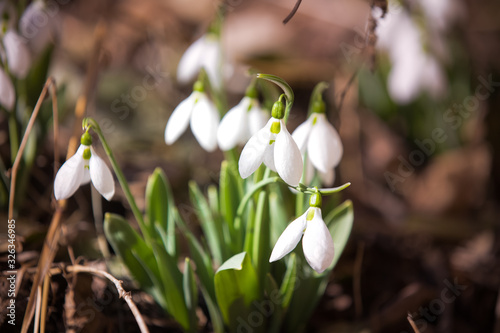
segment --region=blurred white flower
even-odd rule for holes
[[[320,207],[309,207],[307,211],[288,225],[279,238],[274,247],[269,261],[272,262],[279,260],[292,251],[297,245],[303,235],[302,243],[304,256],[311,267],[320,274],[322,272],[330,266],[334,257],[334,243],[329,231],[323,220]]]
[[[175,142],[185,131],[190,123],[191,129],[195,137],[201,146],[207,151],[214,151],[217,147],[217,131],[220,118],[219,114],[214,104],[212,103],[204,92],[195,89],[190,96],[183,101],[176,107],[167,123],[165,134],[165,142],[169,145]]]
[[[328,121],[324,113],[313,112],[305,122],[298,126],[292,135],[302,154],[307,156],[306,165],[306,174],[305,181],[306,185],[310,183],[314,174],[314,168],[318,171],[323,183],[329,186],[333,184],[335,175],[334,168],[339,164],[343,154],[343,146],[339,134],[335,129]]]
[[[25,78],[30,68],[31,64],[31,57],[28,49],[26,45],[26,41],[17,34],[13,29],[9,29],[4,35],[2,40],[5,52],[5,54],[3,54],[3,58],[7,60],[8,67],[11,73],[15,76],[21,79]]]
[[[12,82],[9,76],[0,68],[0,103],[6,110],[11,111],[14,106],[16,96],[15,95],[15,90]]]
[[[400,104],[406,104],[417,98],[422,91],[426,91],[436,98],[446,94],[447,84],[444,73],[437,59],[431,54],[425,50],[422,31],[406,10],[400,5],[395,4],[392,0],[389,4],[389,10],[383,19],[379,10],[374,10],[373,15],[377,20],[377,27],[376,31],[378,38],[377,47],[386,50],[392,63],[392,67],[388,79],[388,87],[389,93],[393,100]]]
[[[241,177],[245,179],[255,172],[262,163],[273,171],[277,172],[282,179],[289,185],[294,186],[298,186],[303,170],[303,163],[301,154],[297,145],[289,133],[283,120],[271,117],[265,126],[252,136],[243,149],[239,161],[239,170]]]
[[[66,199],[73,195],[79,187],[92,181],[92,183],[101,195],[109,201],[113,197],[115,189],[113,177],[111,172],[103,160],[98,156],[90,145],[86,145],[82,143],[75,154],[64,163],[59,170],[56,175],[54,183],[54,195],[57,200],[61,200]]]
[[[219,39],[215,34],[207,33],[190,45],[183,55],[179,63],[177,71],[177,78],[180,83],[187,83],[195,79],[201,69],[204,68],[212,85],[217,89],[220,88],[222,79],[221,74],[222,66],[221,61],[222,57]]]
[[[36,0],[29,4],[23,13],[19,21],[19,30],[22,37],[26,39],[30,48],[34,54],[38,54],[44,50],[51,40],[53,32],[55,34],[55,26],[59,20],[59,10],[57,8],[49,8],[44,1]]]
[[[233,148],[237,145],[244,145],[250,138],[253,135],[265,125],[269,115],[266,111],[260,108],[259,103],[257,99],[246,96],[238,104],[228,111],[219,125],[217,136],[219,148],[225,151]]]

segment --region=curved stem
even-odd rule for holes
[[[285,124],[287,123],[288,117],[292,107],[294,100],[294,95],[293,91],[286,81],[279,77],[274,75],[269,74],[265,74],[259,73],[258,75],[257,73],[257,78],[261,78],[274,83],[280,87],[284,92],[287,100],[284,119]]]
[[[242,199],[237,209],[235,220],[235,230],[241,230],[241,222],[242,216],[246,207],[246,206],[254,194],[263,187],[269,184],[279,182],[283,182],[280,177],[274,177],[270,178],[266,178],[254,185],[245,195]]]

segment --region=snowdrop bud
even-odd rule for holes
[[[272,108],[272,117],[278,119],[283,119],[285,114],[285,110],[284,103],[280,100],[279,100],[275,102]]]

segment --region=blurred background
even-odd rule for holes
[[[345,154],[337,171],[336,184],[353,183],[341,196],[354,201],[355,221],[349,244],[332,276],[327,291],[309,324],[311,332],[413,332],[406,316],[411,315],[420,332],[500,332],[500,113],[500,2],[492,0],[408,0],[404,1],[322,0],[303,0],[295,16],[286,24],[281,23],[296,3],[292,0],[227,0],[221,36],[228,107],[238,104],[250,80],[248,69],[280,76],[295,90],[296,100],[288,125],[290,132],[306,119],[310,93],[320,80],[330,83],[325,95],[328,117],[340,133]],[[41,12],[33,20],[38,35],[28,40],[31,70],[27,80],[14,82],[18,92],[25,94],[24,108],[18,104],[15,111],[0,113],[0,155],[2,159],[2,216],[6,216],[8,180],[7,173],[11,166],[12,113],[22,120],[33,107],[46,76],[51,74],[58,84],[61,121],[59,147],[62,163],[74,125],[74,110],[78,96],[88,94],[87,114],[99,122],[141,205],[147,177],[158,165],[165,170],[180,202],[187,201],[187,181],[194,178],[201,186],[216,182],[223,152],[205,153],[188,130],[179,143],[167,147],[162,139],[166,123],[174,108],[192,92],[192,85],[176,83],[176,71],[180,58],[189,45],[202,36],[216,16],[220,2],[209,0],[85,0],[47,0]],[[16,198],[18,210],[17,233],[26,248],[19,260],[27,262],[38,256],[52,213],[53,146],[49,105],[42,110],[31,162],[26,164],[24,184]],[[65,242],[73,247],[75,254],[89,260],[100,257],[91,213],[89,188],[77,192],[67,208]],[[84,329],[103,330],[98,318],[116,318],[117,309],[106,307],[94,320],[74,323]],[[102,209],[126,214],[125,199],[117,186],[117,196]],[[169,327],[150,299],[151,320],[159,331]],[[3,0],[1,10],[14,18],[23,4]],[[54,300],[53,319],[63,307]],[[58,261],[66,258],[63,250]]]

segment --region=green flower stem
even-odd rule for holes
[[[285,115],[283,119],[286,125],[288,118],[288,117],[294,101],[294,95],[293,91],[286,81],[279,77],[274,75],[269,74],[265,74],[259,73],[258,75],[257,73],[257,78],[261,78],[274,83],[277,85],[284,91],[287,103],[286,104]]]
[[[242,216],[248,203],[255,193],[263,187],[267,185],[272,183],[283,182],[283,180],[279,177],[270,177],[272,178],[267,178],[257,183],[252,187],[249,190],[242,199],[239,205],[236,213],[235,222],[235,230],[241,230]]]
[[[97,122],[92,118],[84,118],[83,123],[83,129],[91,128],[94,132],[98,134],[102,145],[109,159],[128,202],[136,219],[138,223],[142,233],[147,243],[150,243],[151,238],[149,234],[148,229],[145,224],[142,214],[137,205],[133,196],[132,195],[129,187],[125,177],[118,164]]]
[[[303,202],[304,204],[304,199],[305,195],[304,192],[299,191],[296,196],[295,214],[296,216],[300,216],[304,211]]]
[[[259,222],[262,218],[262,209],[259,210],[259,207],[262,207],[264,203],[263,201],[268,200],[259,194],[260,188],[259,184],[267,185],[266,181],[270,179],[277,179],[282,182],[284,181],[279,177],[270,178],[271,170],[266,167],[264,173],[263,180],[254,185],[249,191],[246,196],[242,199],[238,208],[236,216],[241,217],[245,209],[247,203],[253,195],[254,202],[257,202],[257,211],[253,211],[247,221],[246,231],[244,236],[245,238],[244,248],[246,252],[251,254],[253,252],[252,249],[256,241],[254,241],[254,236],[256,233],[256,223],[259,224]],[[240,209],[242,209],[239,215]]]
[[[310,100],[308,110],[308,117],[312,112],[314,103],[318,101],[322,101],[322,93],[329,87],[328,83],[323,81],[323,82],[318,83],[313,90]]]
[[[329,195],[340,192],[350,186],[352,184],[349,182],[346,183],[338,187],[332,188],[323,188],[317,189],[312,188],[310,192],[308,193],[319,193],[322,195]]]

